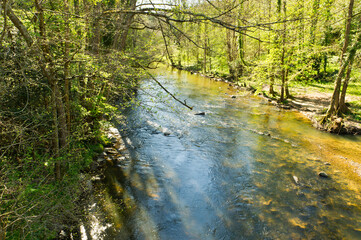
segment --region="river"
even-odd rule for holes
[[[96,204],[105,213],[96,226],[98,239],[281,239],[361,239],[361,197],[360,193],[361,157],[361,138],[353,136],[339,136],[315,130],[307,119],[297,112],[278,109],[266,100],[232,88],[226,83],[218,82],[182,71],[165,69],[153,71],[157,79],[180,99],[195,107],[192,111],[177,103],[164,93],[154,81],[148,80],[143,82],[137,94],[137,103],[126,111],[126,120],[118,125],[130,153],[119,165],[107,169],[105,182],[98,195],[102,200]],[[317,176],[320,171],[327,172],[329,179]],[[194,114],[198,112],[205,112],[204,116]]]

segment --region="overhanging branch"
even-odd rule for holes
[[[137,63],[147,74],[150,78],[154,81],[168,94],[175,100],[184,106],[190,109],[191,110],[193,110],[193,107],[189,106],[184,99],[184,101],[179,100],[177,97],[176,97],[163,86],[153,75],[148,72],[144,66],[139,63]]]

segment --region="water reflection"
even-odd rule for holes
[[[140,102],[147,104],[129,110],[125,140],[128,145],[129,155],[120,165],[108,169],[106,174],[107,186],[104,196],[109,207],[110,221],[114,223],[105,234],[104,239],[278,239],[354,239],[361,238],[361,202],[358,181],[350,165],[338,161],[340,156],[358,165],[360,158],[360,138],[334,136],[314,130],[302,116],[296,113],[281,111],[267,104],[264,100],[236,92],[227,85],[182,72],[164,72],[157,77],[171,92],[178,92],[179,99],[185,99],[198,110],[207,112],[205,116],[198,116],[167,99],[160,101],[155,97],[160,90],[151,82],[144,82],[143,89],[138,95]],[[332,176],[328,179],[322,179],[316,174],[320,171],[326,171]],[[152,107],[152,114],[148,113],[146,107]],[[236,99],[230,98],[234,93],[239,95]],[[326,160],[333,165],[325,165]],[[299,180],[296,184],[294,176]]]

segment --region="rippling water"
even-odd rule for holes
[[[217,82],[184,72],[162,69],[155,73],[158,80],[181,99],[185,99],[195,110],[191,111],[162,94],[162,90],[152,81],[144,81],[137,96],[140,104],[127,111],[127,130],[120,126],[130,154],[122,163],[107,170],[105,187],[100,195],[103,199],[100,204],[107,215],[107,219],[102,219],[106,230],[97,237],[105,239],[361,239],[361,210],[360,183],[361,163],[361,139],[357,137],[347,137],[337,136],[315,130],[307,120],[295,112],[280,110],[261,99],[244,92],[237,92],[224,83]],[[318,176],[319,171],[324,171],[331,176],[326,179]],[[193,115],[198,112],[206,112],[205,116]]]

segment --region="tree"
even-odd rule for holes
[[[353,59],[352,59],[347,68],[346,75],[346,76],[343,82],[342,90],[339,102],[339,109],[340,113],[346,113],[350,112],[350,111],[346,105],[345,101],[348,84],[350,79],[351,71],[352,71]],[[346,21],[345,38],[344,44],[342,49],[341,62],[342,62],[345,53],[349,44],[349,38],[351,29],[352,15],[353,10],[354,0],[350,0],[348,11],[348,16]]]
[[[355,57],[357,51],[361,46],[361,32],[359,32],[354,41],[353,45],[351,46],[346,59],[345,60],[343,56],[346,51],[347,47],[349,44],[349,37],[351,25],[351,21],[353,8],[353,0],[350,0],[349,9],[349,13],[345,30],[344,44],[343,45],[341,60],[341,66],[338,72],[337,79],[336,77],[334,91],[331,100],[330,105],[327,111],[326,115],[321,122],[324,122],[334,116],[344,113],[346,107],[340,105],[340,101],[345,105],[344,101],[346,93],[348,79],[350,76],[351,67]],[[345,92],[343,93],[342,100],[340,99],[340,95],[341,85],[342,79],[347,68],[348,68],[346,77],[345,81],[347,81],[345,86]]]

